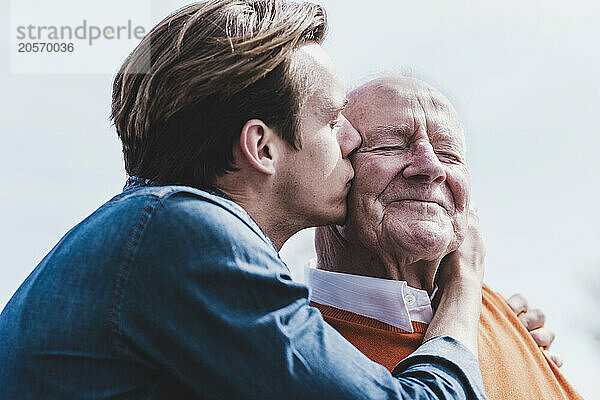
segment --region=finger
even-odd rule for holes
[[[532,309],[520,314],[518,318],[528,331],[531,331],[543,327],[545,323],[545,314],[539,309]]]
[[[519,315],[519,314],[527,311],[528,307],[528,303],[526,298],[522,295],[517,293],[510,297],[507,301],[508,304],[515,314]]]
[[[551,330],[547,328],[540,328],[534,330],[530,332],[530,334],[538,346],[546,348],[550,347],[551,343],[555,340],[555,333]]]
[[[564,363],[562,357],[547,350],[543,350],[546,354],[558,368],[562,367],[563,363]]]

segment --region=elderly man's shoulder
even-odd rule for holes
[[[481,370],[486,372],[483,378],[489,398],[509,398],[508,392],[521,394],[523,398],[566,398],[581,399],[575,389],[568,383],[549,356],[545,354],[502,295],[484,285],[482,293],[482,305],[480,323],[479,346],[479,358]],[[541,392],[545,393],[544,397],[539,397]]]
[[[509,306],[506,299],[503,295],[484,284],[482,288],[482,299],[481,322],[486,326],[504,326],[516,332],[525,334],[524,337],[528,337],[529,335],[527,331],[518,319],[516,314]]]

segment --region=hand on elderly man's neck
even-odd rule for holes
[[[447,255],[442,261],[438,270],[436,282],[439,286],[439,291],[434,302],[439,302],[437,309],[425,335],[424,340],[441,335],[451,336],[462,343],[477,356],[478,352],[478,336],[479,316],[481,308],[481,293],[484,271],[485,245],[478,229],[478,219],[474,211],[469,211],[474,214],[469,219],[469,226],[465,240],[457,250]]]

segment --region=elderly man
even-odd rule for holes
[[[407,356],[422,342],[423,334],[431,320],[436,299],[436,284],[440,262],[462,244],[468,224],[470,201],[470,177],[465,161],[465,138],[457,115],[449,101],[435,89],[415,79],[400,77],[388,77],[372,81],[351,92],[345,116],[361,134],[364,142],[351,157],[355,170],[355,180],[348,198],[348,218],[345,225],[318,228],[316,236],[317,268],[306,269],[308,283],[311,288],[311,300],[321,311],[325,319],[369,358],[391,369],[397,358]],[[492,399],[575,399],[580,397],[559,372],[556,365],[543,353],[502,297],[484,286],[479,336],[479,358],[487,395]]]

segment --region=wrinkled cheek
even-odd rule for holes
[[[359,208],[360,199],[355,190],[351,189],[346,200],[347,202],[347,214],[346,221],[342,228],[340,232],[345,239],[349,241],[354,241],[357,235],[356,232],[359,228],[361,219],[361,216]]]
[[[372,202],[371,197],[369,193],[373,190],[370,186],[372,179],[369,179],[370,173],[369,169],[364,167],[364,163],[360,162],[354,162],[353,166],[355,174],[353,182],[347,198],[349,221],[358,221],[362,223],[364,219],[369,217],[372,212],[371,208]]]
[[[468,212],[462,212],[456,214],[453,225],[455,234],[457,239],[462,243],[466,234],[468,227]]]
[[[464,176],[449,178],[448,181],[453,196],[456,209],[455,211],[458,213],[468,210],[470,202],[470,176],[465,172]]]
[[[372,241],[373,231],[373,227],[377,225],[380,219],[377,214],[377,210],[374,209],[372,200],[365,196],[358,195],[348,197],[348,207],[347,222],[342,231],[342,236],[348,241],[356,243],[367,244]]]
[[[452,246],[454,250],[464,241],[468,226],[468,211],[471,200],[470,199],[470,177],[466,169],[459,174],[449,177],[448,181],[455,203],[455,214],[452,223],[456,239]]]
[[[361,243],[370,242],[374,234],[375,229],[381,221],[383,212],[383,207],[377,198],[385,186],[383,181],[381,181],[382,171],[374,160],[364,155],[356,155],[350,158],[355,174],[353,183],[347,199],[348,210],[347,219],[347,223],[344,227],[343,231],[343,235],[347,240],[351,238]]]

